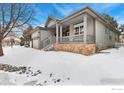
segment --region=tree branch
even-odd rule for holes
[[[12,28],[18,28],[28,23],[32,18],[33,14],[33,10],[29,7],[28,8],[27,4],[12,4],[8,5],[9,4],[5,5],[2,7],[2,18],[3,16],[2,21],[3,23],[4,21],[3,26],[4,27],[3,30],[5,30],[1,32],[3,32],[3,38],[1,39],[4,39],[9,33],[10,32],[14,29]],[[5,10],[7,13],[8,15],[9,13],[10,18],[8,20],[7,18],[9,17],[6,17],[7,15],[5,15]],[[9,8],[10,11],[9,12],[7,11]]]

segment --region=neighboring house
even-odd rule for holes
[[[119,38],[121,43],[124,43],[124,32],[121,32],[121,34]]]
[[[2,45],[5,46],[11,46],[11,42],[12,43],[15,45],[20,45],[20,41],[21,41],[17,36],[16,38],[15,33],[11,32],[6,36],[8,37],[5,37],[2,41]]]
[[[32,41],[31,45],[32,43],[32,48],[41,49],[53,43],[54,41],[55,43],[55,36],[51,33],[53,32],[49,31],[42,27],[37,26],[33,31],[32,34],[32,39],[31,43]]]
[[[109,22],[104,19],[97,13],[95,11],[88,7],[86,7],[68,16],[61,20],[56,19],[52,17],[48,17],[48,19],[45,25],[45,28],[43,28],[39,30],[36,29],[36,31],[32,34],[33,48],[34,46],[38,46],[39,47],[36,48],[43,48],[44,44],[41,42],[45,42],[44,39],[49,40],[47,39],[50,37],[55,37],[55,41],[56,43],[69,44],[95,44],[97,48],[97,49],[102,50],[100,49],[105,49],[109,47],[113,47],[116,41],[117,43],[118,41],[119,33]],[[40,38],[40,42],[36,41]],[[43,38],[42,41],[41,38],[42,38]],[[39,31],[39,34],[38,32]],[[38,37],[35,37],[36,36]],[[41,45],[39,46],[38,45]]]

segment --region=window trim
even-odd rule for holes
[[[77,23],[79,24],[75,24],[74,27],[74,35],[82,35],[84,34],[84,29],[83,31],[84,27],[84,23]],[[78,33],[76,32],[75,28],[78,28],[79,29]],[[82,30],[81,32],[81,28],[83,26]],[[77,34],[76,34],[76,33],[77,33]]]

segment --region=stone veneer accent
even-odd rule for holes
[[[56,51],[63,51],[77,53],[82,54],[87,56],[90,55],[97,53],[96,52],[96,45],[94,44],[54,44],[53,49]]]

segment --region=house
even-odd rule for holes
[[[11,46],[12,42],[14,45],[20,45],[20,41],[21,41],[15,34],[14,32],[10,32],[2,41],[2,46]]]
[[[68,16],[61,20],[53,18],[54,17],[48,17],[47,21],[45,25],[45,28],[41,29],[40,30],[39,34],[38,34],[36,29],[36,32],[32,34],[32,38],[34,43],[33,44],[34,47],[37,44],[41,45],[40,46],[36,48],[44,48],[43,45],[44,47],[46,43],[42,43],[42,42],[46,42],[50,37],[56,37],[51,39],[55,39],[55,44],[54,45],[56,49],[54,50],[63,50],[75,52],[79,52],[83,50],[85,50],[85,52],[95,52],[97,48],[97,50],[100,50],[115,46],[114,45],[116,41],[117,43],[118,41],[119,34],[118,30],[115,29],[112,24],[111,24],[106,20],[99,15],[99,14],[89,7],[86,7]],[[41,41],[37,42],[38,39],[34,38],[33,38],[36,33],[40,36],[37,38],[43,38]],[[45,33],[41,35],[40,32],[44,32]],[[54,43],[48,42],[52,44]],[[33,40],[36,39],[35,41]],[[45,35],[45,39],[44,37]],[[94,47],[95,49],[93,49]],[[45,31],[42,31],[43,30]],[[95,51],[92,51],[93,50]]]
[[[121,43],[124,43],[124,32],[121,32],[121,35],[119,37]]]
[[[32,48],[39,49],[45,48],[45,47],[50,45],[54,43],[55,43],[55,37],[51,31],[45,29],[45,28],[38,26],[32,31],[32,37],[31,35],[32,39],[31,41],[32,47]]]

